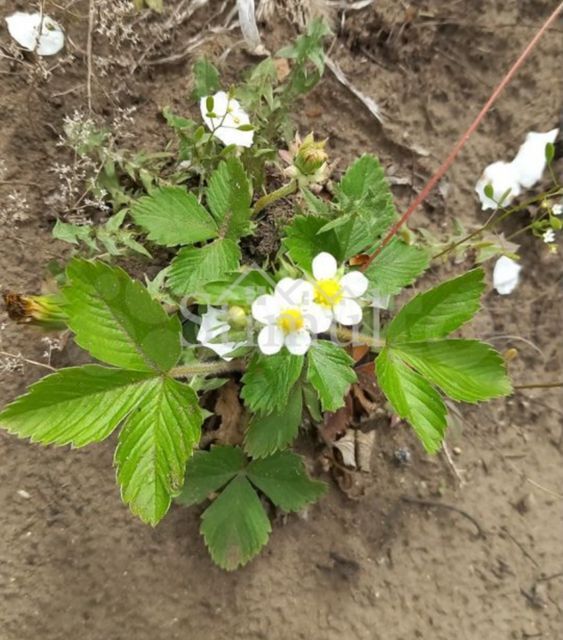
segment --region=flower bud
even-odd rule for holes
[[[229,308],[227,315],[227,321],[229,325],[232,329],[244,329],[247,325],[248,319],[247,315],[245,311],[242,307],[238,306],[233,306]]]
[[[39,325],[47,329],[54,330],[66,328],[66,321],[67,317],[63,310],[61,301],[59,296],[54,295],[34,296],[28,296],[14,292],[7,291],[2,294],[8,317],[19,324],[30,324]]]
[[[303,176],[311,177],[316,175],[326,164],[328,160],[328,156],[325,150],[326,140],[322,141],[315,141],[312,133],[307,135],[298,148],[294,160],[294,165]]]

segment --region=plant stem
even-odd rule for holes
[[[246,366],[246,362],[241,359],[229,361],[219,361],[199,362],[187,365],[183,365],[173,368],[170,372],[170,376],[174,378],[184,378],[199,375],[205,376],[214,374],[219,375],[225,373],[240,371],[244,370]]]
[[[511,81],[519,69],[547,30],[555,21],[563,9],[563,2],[561,2],[544,23],[497,86],[477,116],[455,145],[447,157],[398,221],[392,227],[367,262],[363,265],[362,270],[366,270],[374,259],[399,231],[418,207],[422,203],[444,175],[449,169],[468,140],[475,131],[489,110],[502,92]]]
[[[539,383],[523,385],[515,385],[512,387],[516,390],[524,389],[543,388],[558,388],[563,387],[563,380],[558,382],[544,383]]]
[[[354,344],[361,344],[369,346],[374,349],[379,349],[383,347],[386,342],[382,339],[373,337],[369,335],[356,332],[342,327],[337,327],[336,333],[339,338],[350,342]]]
[[[255,215],[274,202],[280,199],[288,196],[294,193],[297,189],[297,180],[291,180],[290,182],[274,191],[265,195],[258,199],[254,206],[253,215]]]

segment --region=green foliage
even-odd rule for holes
[[[268,541],[271,526],[255,488],[263,492],[274,504],[285,511],[297,511],[322,496],[326,489],[325,484],[309,479],[301,458],[290,452],[279,452],[271,456],[248,462],[240,450],[232,447],[218,446],[207,452],[197,452],[188,466],[185,487],[178,499],[182,504],[195,504],[211,494],[221,491],[202,516],[201,532],[214,562],[226,570],[232,570],[252,559]]]
[[[195,86],[194,93],[194,97],[198,100],[203,97],[215,94],[220,88],[220,76],[218,71],[212,63],[205,59],[199,59],[193,66],[193,73]]]
[[[357,377],[352,367],[354,362],[344,349],[333,343],[325,340],[318,340],[312,346],[307,355],[307,380],[315,388],[319,395],[323,411],[334,411],[344,405],[344,399],[352,383],[356,382]]]
[[[337,237],[333,231],[322,233],[320,231],[326,223],[325,219],[314,216],[296,216],[285,229],[286,236],[283,241],[289,255],[295,263],[307,272],[311,272],[311,266],[313,258],[323,251],[329,252],[340,262],[343,258],[343,253],[339,245]]]
[[[304,356],[296,356],[289,354],[285,349],[274,355],[266,356],[257,352],[252,358],[242,379],[244,385],[241,392],[241,396],[251,411],[262,414],[268,414],[278,411],[282,411],[286,406],[295,384],[299,378],[304,364]]]
[[[364,273],[370,282],[370,289],[381,295],[397,294],[405,287],[411,284],[429,267],[429,257],[425,250],[406,244],[395,237],[379,252]]]
[[[441,447],[446,425],[446,407],[434,385],[456,401],[476,402],[510,394],[511,388],[502,357],[486,344],[471,340],[443,339],[450,333],[469,320],[478,311],[480,296],[484,288],[483,270],[477,269],[442,284],[427,292],[414,297],[397,315],[388,326],[386,346],[377,358],[376,367],[379,384],[397,414],[411,424],[428,452],[434,453]]]

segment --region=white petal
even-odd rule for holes
[[[294,355],[302,355],[306,353],[311,344],[311,335],[305,330],[302,330],[290,333],[285,336],[285,345],[290,353]]]
[[[482,210],[490,209],[494,209],[498,206],[495,201],[499,201],[506,192],[510,190],[509,194],[504,199],[501,204],[505,206],[521,193],[521,190],[517,174],[511,163],[499,161],[488,166],[475,186],[475,190],[478,195],[482,205]],[[485,188],[488,184],[492,184],[494,200],[485,195]]]
[[[330,254],[326,252],[321,252],[312,260],[312,266],[313,274],[316,280],[320,280],[333,278],[336,274],[338,268],[336,259]]]
[[[262,353],[266,355],[272,355],[278,353],[284,345],[284,334],[278,326],[274,325],[268,325],[261,330],[258,336],[258,345]]]
[[[520,147],[518,152],[511,164],[520,185],[527,189],[532,187],[540,180],[546,165],[545,149],[547,144],[555,142],[559,130],[557,128],[545,133],[529,132],[524,143]]]
[[[214,307],[208,307],[207,311],[201,316],[201,324],[197,334],[197,340],[202,343],[205,343],[210,341],[222,334],[229,331],[230,327],[228,323],[224,319],[222,310]]]
[[[367,290],[369,283],[367,278],[359,271],[351,271],[343,276],[340,281],[340,284],[344,291],[344,297],[356,298],[362,296]]]
[[[355,300],[348,298],[343,298],[340,302],[333,307],[334,316],[339,323],[348,326],[358,324],[362,319],[362,310],[359,304]]]
[[[9,33],[21,46],[42,56],[47,56],[56,54],[63,48],[65,36],[63,31],[59,24],[49,17],[38,12],[31,14],[21,12],[17,12],[6,18]],[[39,30],[41,26],[41,34],[39,37]]]
[[[305,321],[305,325],[310,332],[314,334],[323,333],[329,330],[333,319],[333,314],[331,309],[314,303],[307,306],[303,309],[303,313]]]
[[[253,318],[263,324],[269,324],[275,322],[276,319],[280,312],[280,305],[276,297],[270,294],[264,294],[260,296],[253,302],[251,310]]]
[[[281,307],[290,307],[306,305],[312,303],[314,295],[314,288],[312,284],[302,279],[295,279],[287,277],[277,283],[274,294]]]
[[[389,307],[391,297],[389,294],[385,295],[381,294],[377,292],[373,292],[371,296],[371,306],[376,309],[382,309],[387,310]]]
[[[516,287],[519,281],[519,274],[522,268],[517,262],[505,256],[501,256],[496,263],[493,272],[493,284],[498,293],[502,295],[510,294]]]
[[[213,97],[213,107],[212,111],[215,117],[208,117],[207,104],[208,97],[201,98],[200,103],[200,109],[202,118],[206,125],[220,141],[227,146],[232,144],[245,147],[250,147],[253,141],[254,131],[241,131],[237,128],[243,125],[250,124],[249,118],[242,108],[238,101],[229,97],[227,93],[223,91],[219,91]]]

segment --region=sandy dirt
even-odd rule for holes
[[[563,637],[563,404],[558,390],[528,390],[480,408],[458,407],[463,418],[449,430],[448,441],[466,482],[461,489],[443,457],[428,458],[406,427],[378,430],[371,476],[362,478],[363,496],[351,501],[331,480],[329,495],[302,515],[277,520],[266,551],[243,569],[229,575],[212,565],[198,531],[200,510],[175,507],[155,530],[138,522],[120,502],[112,464],[113,439],[79,451],[38,447],[0,432],[0,640],[71,640],[179,639],[428,640],[558,640]],[[401,208],[415,194],[477,112],[495,84],[556,3],[543,0],[424,2],[412,22],[394,0],[380,0],[360,12],[350,12],[330,51],[352,82],[381,104],[383,127],[329,73],[298,111],[302,132],[312,129],[327,138],[341,169],[356,155],[366,151],[378,154],[390,175],[409,180],[394,190]],[[0,144],[2,209],[0,287],[38,293],[48,260],[66,255],[69,247],[51,240],[53,214],[46,202],[57,186],[49,169],[67,153],[56,146],[64,115],[85,106],[86,57],[78,54],[75,62],[46,80],[30,83],[22,65],[0,56]],[[418,213],[411,224],[444,233],[454,215],[470,226],[483,218],[471,189],[485,164],[514,153],[527,131],[552,129],[558,122],[562,102],[561,71],[563,26],[560,22],[544,39],[467,146],[440,189]],[[509,366],[517,384],[561,379],[561,255],[548,255],[541,242],[521,235],[522,285],[507,298],[489,291],[477,320],[464,334],[487,338],[502,350],[515,346],[520,354]],[[168,103],[178,112],[194,110],[188,99],[190,56],[174,64],[141,67],[133,77],[126,71],[95,80],[93,92],[94,110],[110,119],[118,106],[136,105],[135,144],[157,150],[167,135],[159,110]],[[45,345],[35,330],[0,321],[0,350],[44,362]],[[31,365],[0,377],[0,402],[10,400],[45,372]],[[87,3],[76,2],[71,15],[51,7],[78,46],[85,48]],[[180,49],[210,16],[208,10],[194,15],[164,48],[163,56]],[[266,43],[272,50],[286,41],[292,29],[282,18],[264,30]],[[16,189],[27,197],[29,219],[13,224],[8,196]],[[223,66],[229,81],[254,60],[235,47]],[[203,50],[216,56],[241,37],[235,31],[208,42]],[[471,264],[435,267],[420,287]],[[399,445],[411,449],[412,463],[401,468],[392,459]],[[78,361],[72,345],[53,358],[57,366]],[[28,3],[2,1],[0,15]],[[508,233],[525,223],[524,213],[503,229]],[[2,24],[0,52],[10,40]]]

